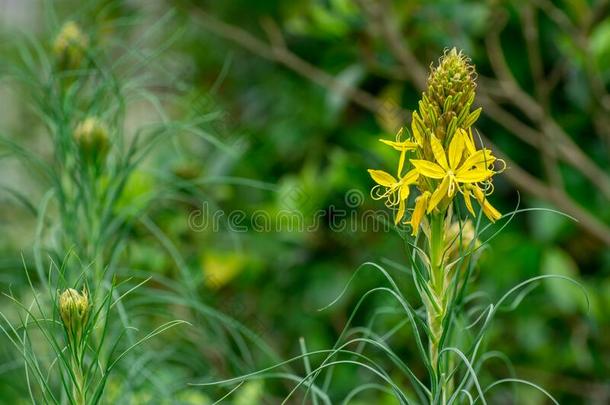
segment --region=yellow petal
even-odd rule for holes
[[[417,123],[420,119],[418,114],[415,110],[412,115],[412,120],[411,124],[412,130],[413,135],[417,144],[422,145],[423,143],[423,137],[421,133],[418,128]]]
[[[402,183],[399,190],[399,197],[401,201],[407,200],[409,196],[410,190],[409,184],[405,183]]]
[[[416,159],[411,159],[410,161],[418,172],[423,175],[430,178],[437,179],[441,179],[445,177],[446,171],[442,167],[435,163],[426,160]]]
[[[475,197],[480,204],[486,197],[482,190],[477,186],[471,188]]]
[[[381,142],[389,146],[390,146],[396,150],[401,151],[412,150],[416,148],[417,146],[418,145],[413,142],[409,141],[408,140],[399,142],[382,139],[379,139]]]
[[[396,183],[397,183],[396,179],[391,175],[386,172],[381,170],[377,170],[369,169],[368,171],[371,176],[375,182],[382,186],[389,187],[390,187]]]
[[[455,178],[449,177],[448,196],[449,197],[451,198],[452,197],[455,195],[456,189],[458,186],[456,182]]]
[[[404,165],[405,158],[406,154],[406,150],[402,150],[400,155],[398,167],[397,172],[397,176],[399,177],[401,176]]]
[[[419,176],[419,171],[416,169],[411,169],[401,180],[402,183],[408,184],[412,184],[416,182]]]
[[[399,203],[399,207],[395,218],[395,225],[396,225],[400,222],[404,215],[405,211],[405,205],[406,207],[405,201],[401,199]]]
[[[449,170],[448,166],[445,152],[443,147],[440,141],[433,135],[432,135],[430,140],[431,144],[431,148],[435,158],[437,162],[445,171]]]
[[[488,200],[487,197],[479,187],[476,187],[473,189],[475,197],[483,209],[484,214],[488,217],[491,222],[495,222],[497,220],[502,216],[500,212],[491,205]]]
[[[471,200],[471,193],[469,189],[465,189],[463,194],[464,200],[466,207],[471,214],[475,217],[476,217],[476,215],[473,208]]]
[[[463,152],[464,148],[463,137],[456,134],[452,139],[448,149],[449,165],[454,171],[458,166],[462,157]]]
[[[462,136],[467,153],[468,157],[476,152],[476,148],[473,137],[472,132],[473,131],[469,128],[468,134],[464,129],[459,128],[461,129],[458,129],[459,134]]]
[[[445,196],[447,195],[450,178],[446,176],[441,183],[431,196],[430,199],[427,210],[428,213],[431,213]]]
[[[502,215],[501,214],[497,209],[490,204],[488,200],[485,200],[483,204],[483,210],[484,214],[488,217],[491,222],[495,222],[499,219],[500,219]]]
[[[460,167],[460,169],[470,170],[472,167],[476,167],[480,166],[487,167],[495,162],[496,158],[492,154],[492,152],[488,149],[485,149],[477,151],[469,157],[464,162]]]
[[[495,173],[491,170],[483,169],[476,168],[471,170],[462,170],[455,174],[455,178],[457,182],[464,183],[476,183],[481,182],[487,179]]]
[[[430,192],[426,191],[416,199],[415,205],[413,213],[411,217],[412,235],[416,236],[418,232],[420,224],[427,207],[428,201],[430,197]]]

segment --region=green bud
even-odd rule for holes
[[[182,162],[177,166],[173,168],[174,175],[184,180],[191,180],[196,178],[201,175],[201,170],[199,166],[195,163],[191,162]]]
[[[107,154],[109,147],[109,138],[108,129],[102,121],[95,117],[89,117],[78,124],[74,131],[74,138],[81,151],[82,155],[84,159],[96,163],[103,161]]]
[[[87,322],[89,317],[90,307],[88,295],[84,288],[81,294],[76,290],[68,287],[59,297],[59,310],[62,321],[70,339],[76,339],[76,343],[80,343],[82,336],[83,329]]]
[[[428,86],[422,98],[423,102],[420,106],[420,115],[426,128],[440,140],[443,144],[447,145],[457,128],[467,129],[473,123],[470,116],[470,108],[472,104],[476,87],[475,79],[476,75],[474,67],[470,62],[469,58],[455,48],[444,53],[436,67],[432,67],[428,80]],[[436,116],[435,120],[429,119]]]
[[[87,37],[76,23],[72,21],[68,21],[63,26],[60,32],[57,36],[53,44],[53,51],[58,61],[58,65],[63,69],[75,69],[80,67],[82,61],[89,42]]]

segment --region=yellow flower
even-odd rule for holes
[[[436,163],[420,159],[410,159],[411,162],[419,174],[429,178],[441,181],[432,194],[428,205],[427,212],[431,213],[445,196],[452,197],[459,188],[459,184],[472,184],[481,182],[490,178],[495,172],[488,168],[496,160],[490,151],[485,149],[477,151],[463,161],[464,141],[462,136],[453,136],[447,154],[441,143],[435,136],[431,136],[430,141],[432,150]]]
[[[429,191],[425,191],[416,199],[415,204],[414,210],[411,217],[410,223],[412,227],[412,236],[416,236],[418,232],[421,221],[426,211],[429,199],[431,195]]]
[[[403,131],[402,127],[396,136],[396,141],[392,141],[381,139],[379,139],[381,142],[401,152],[398,167],[397,174],[399,177],[401,176],[406,154],[407,151],[414,150],[418,147],[417,143],[407,140],[401,141],[401,138]]]
[[[386,198],[386,206],[391,207],[398,205],[398,211],[395,218],[395,224],[398,224],[403,217],[406,209],[406,204],[410,191],[410,186],[416,182],[419,176],[419,174],[414,168],[398,180],[388,173],[381,170],[375,170],[369,169],[368,171],[372,178],[377,183],[371,191],[372,198],[377,200]]]
[[[469,212],[474,216],[476,216],[472,206],[471,199],[471,195],[474,194],[475,199],[478,201],[482,208],[484,214],[488,217],[491,222],[495,222],[497,220],[502,216],[500,212],[490,204],[485,193],[481,189],[478,185],[474,184],[467,184],[464,188],[463,193],[465,204]]]

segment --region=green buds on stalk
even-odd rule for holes
[[[58,61],[58,66],[63,69],[76,69],[80,67],[85,54],[86,49],[89,43],[88,37],[74,21],[68,21],[63,26],[56,38],[53,44],[53,51]]]
[[[475,97],[476,83],[475,84],[476,74],[475,69],[469,58],[455,48],[444,52],[437,66],[432,68],[428,80],[428,85],[419,104],[419,111],[413,114],[414,123],[421,134],[427,137],[433,135],[447,146],[458,127],[467,131],[477,119],[480,113],[480,109],[470,112]]]
[[[84,160],[96,163],[102,162],[106,157],[109,147],[109,135],[107,127],[101,120],[96,117],[88,117],[77,125],[74,131],[74,138],[81,151]]]
[[[69,287],[68,289],[64,290],[59,297],[59,312],[65,328],[70,340],[74,343],[78,344],[81,342],[84,330],[89,318],[90,308],[90,304],[87,291],[84,289],[80,292]]]
[[[464,270],[470,256],[478,257],[476,250],[481,246],[481,242],[476,236],[475,227],[471,219],[460,222],[452,222],[451,225],[446,225],[444,241],[445,245],[444,250],[444,254],[448,263],[458,264],[460,257],[464,258],[460,266],[460,272]]]

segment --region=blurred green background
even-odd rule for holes
[[[522,280],[545,273],[569,276],[586,286],[590,308],[577,286],[552,280],[534,290],[514,311],[501,313],[486,341],[487,349],[503,351],[512,361],[517,374],[548,389],[561,403],[610,404],[610,64],[610,4],[605,0],[417,1],[317,0],[272,1],[174,1],[95,2],[95,7],[67,1],[53,2],[61,22],[70,18],[111,39],[126,18],[138,21],[123,31],[126,46],[156,57],[147,68],[154,72],[148,90],[157,95],[169,116],[210,116],[202,128],[225,146],[183,144],[157,150],[128,188],[128,200],[169,182],[159,173],[172,173],[179,179],[195,180],[196,192],[170,181],[183,197],[150,207],[148,215],[182,253],[200,300],[248,326],[283,359],[299,354],[299,337],[304,337],[310,350],[331,348],[361,294],[383,281],[371,272],[362,272],[335,306],[318,312],[339,294],[361,263],[373,261],[395,271],[409,299],[417,300],[409,276],[399,277],[408,262],[404,243],[396,231],[373,230],[373,222],[353,221],[371,210],[386,210],[367,195],[372,185],[366,168],[391,168],[395,155],[377,140],[392,137],[416,106],[430,64],[447,48],[456,46],[470,56],[479,74],[477,103],[484,108],[476,128],[508,162],[506,174],[497,177],[492,203],[503,212],[532,207],[554,208],[576,218],[578,222],[550,212],[534,211],[518,214],[485,250],[473,285],[494,300]],[[0,194],[0,279],[3,290],[27,291],[21,256],[30,263],[35,220],[9,193]],[[176,375],[191,381],[206,375],[229,377],[237,374],[234,366],[216,354],[215,342],[202,333],[177,350],[188,352],[189,363],[160,359],[169,380]],[[21,95],[0,82],[0,129],[44,157],[51,150]],[[0,0],[1,42],[8,46],[19,33],[34,36],[48,47],[53,29],[44,25],[44,2]],[[144,229],[133,228],[124,265],[171,279],[182,277],[170,257]],[[0,371],[0,402],[11,403],[27,396],[17,354],[3,343]],[[3,156],[1,185],[18,187],[36,203],[43,192],[16,161]],[[407,329],[392,339],[391,346],[417,370],[423,372]],[[252,399],[242,403],[275,403],[273,383],[249,387]],[[341,368],[332,392],[339,397],[353,387],[358,372]],[[135,125],[156,112],[144,103],[128,107],[127,125]],[[284,213],[298,213],[313,229],[290,229],[281,218]],[[380,302],[373,297],[358,311],[355,323],[362,323]],[[491,362],[488,371],[490,381],[507,375],[505,364]],[[519,403],[545,403],[540,395],[525,388]],[[512,403],[506,392],[498,389],[491,403]],[[160,338],[160,348],[181,344],[175,335]],[[268,218],[269,229],[260,230],[250,221],[257,216]],[[1,64],[19,55],[3,51]],[[2,299],[2,313],[11,313],[11,303]],[[195,404],[208,395],[205,390],[197,390]],[[131,403],[156,403],[145,395]],[[229,215],[243,212],[243,221]],[[217,224],[209,218],[219,212]]]

